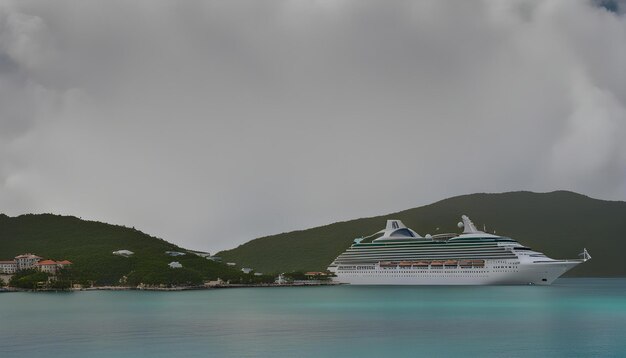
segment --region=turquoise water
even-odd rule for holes
[[[626,357],[626,279],[559,279],[551,286],[431,287],[353,287],[248,288],[177,292],[103,291],[67,293],[0,293],[0,357],[201,357],[214,356],[237,357],[366,357],[466,356],[497,357]]]

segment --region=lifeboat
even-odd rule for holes
[[[397,265],[397,263],[391,262],[381,262],[379,263],[380,267],[396,267]]]
[[[415,266],[422,267],[428,267],[430,263],[431,262],[424,261],[420,261],[416,263]]]
[[[403,261],[399,263],[399,266],[402,267],[410,267],[412,266],[412,262],[404,261]]]
[[[472,267],[472,261],[470,260],[460,260],[459,263],[460,266],[465,268],[470,267]]]
[[[458,262],[459,261],[453,260],[448,260],[444,262],[444,265],[447,266],[457,266]]]
[[[442,268],[444,263],[441,261],[432,261],[431,263],[431,267],[434,268]]]
[[[475,267],[484,267],[485,262],[483,261],[485,260],[472,260],[472,265]]]

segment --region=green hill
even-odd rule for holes
[[[93,281],[97,284],[118,284],[123,275],[128,277],[129,283],[172,284],[198,283],[204,280],[217,278],[246,281],[252,278],[226,266],[189,253],[184,256],[169,257],[164,251],[188,252],[186,250],[159,238],[153,237],[134,229],[97,222],[81,220],[75,217],[46,214],[38,215],[31,214],[12,217],[0,214],[0,260],[9,260],[19,254],[30,252],[49,259],[60,260],[66,259],[74,262],[68,278],[80,282]],[[126,258],[113,255],[112,251],[127,249],[135,253],[132,257]],[[172,269],[166,265],[172,261],[179,261],[184,268]]]
[[[626,249],[626,202],[597,200],[573,192],[558,191],[549,193],[515,192],[496,194],[476,194],[454,197],[425,206],[376,217],[359,219],[298,231],[258,238],[233,249],[217,253],[226,261],[232,261],[266,272],[283,272],[295,270],[324,270],[335,257],[349,247],[355,238],[368,235],[384,228],[387,219],[399,219],[422,235],[458,231],[456,226],[462,214],[468,215],[479,228],[486,224],[487,231],[511,237],[554,258],[576,258],[585,246],[592,256],[592,260],[570,271],[570,276],[626,276],[626,261],[622,256]]]

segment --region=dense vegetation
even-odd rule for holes
[[[75,217],[46,214],[40,215],[29,214],[16,217],[10,217],[0,214],[0,260],[10,259],[21,253],[31,252],[48,259],[73,261],[73,265],[60,275],[59,285],[69,282],[87,285],[117,285],[121,284],[134,285],[141,283],[152,285],[195,285],[207,280],[215,280],[219,278],[236,283],[267,281],[272,278],[243,273],[237,269],[226,266],[189,253],[184,256],[169,257],[164,251],[188,251],[161,239],[153,237],[131,228],[84,220]],[[38,282],[43,278],[34,276],[15,283],[21,287],[30,288],[34,282]],[[112,251],[126,249],[135,252],[133,256],[126,258],[113,255]],[[179,261],[184,268],[171,268],[167,265],[172,261]],[[18,279],[24,275],[20,274]]]
[[[47,273],[41,272],[33,269],[31,270],[27,270],[21,271],[14,275],[12,277],[9,283],[10,286],[15,287],[27,289],[34,289],[47,285],[49,276]]]
[[[626,276],[626,260],[622,259],[626,248],[626,241],[622,239],[626,231],[626,202],[597,200],[573,192],[558,191],[549,193],[516,192],[497,194],[476,194],[454,197],[429,205],[377,217],[357,219],[314,228],[255,239],[236,248],[218,253],[225,261],[232,261],[266,272],[284,272],[298,270],[324,270],[335,257],[349,247],[355,238],[369,235],[383,228],[387,219],[399,219],[422,235],[449,232],[458,232],[456,225],[462,214],[468,215],[480,229],[486,224],[487,231],[511,237],[554,258],[575,258],[585,246],[594,259],[570,271],[569,276]]]

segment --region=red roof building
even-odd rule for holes
[[[60,261],[47,260],[43,260],[34,265],[40,270],[40,271],[49,273],[54,274],[60,269],[61,269],[72,264],[70,261],[66,260]]]

